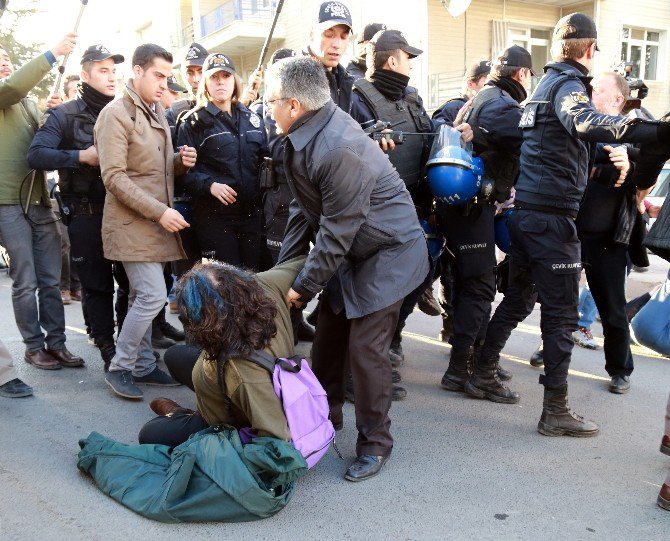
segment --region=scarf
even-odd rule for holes
[[[516,101],[520,103],[527,98],[527,93],[523,86],[517,81],[509,77],[500,77],[496,75],[492,75],[490,78],[491,83],[507,93]]]
[[[369,79],[378,91],[382,93],[386,98],[393,101],[397,101],[402,98],[410,80],[410,77],[389,70],[385,70],[374,70]]]
[[[97,117],[103,108],[109,103],[114,100],[114,96],[109,96],[102,94],[86,83],[80,83],[77,88],[78,96],[82,99],[95,115]]]

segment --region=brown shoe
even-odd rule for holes
[[[670,455],[670,436],[666,435],[665,434],[662,438],[661,446],[660,448],[660,452],[667,455]]]
[[[658,506],[666,510],[670,511],[670,486],[666,484],[663,484],[658,496],[657,501]]]
[[[74,355],[64,346],[62,348],[54,349],[48,349],[47,351],[61,366],[73,368],[78,367],[83,367],[85,363],[81,357]]]
[[[191,414],[195,411],[184,408],[174,401],[170,399],[162,397],[154,399],[149,404],[151,409],[159,416],[168,416],[178,412]]]
[[[43,348],[42,349],[31,351],[25,351],[24,360],[28,363],[40,369],[47,370],[57,370],[61,368],[61,366],[58,361]]]
[[[62,301],[64,305],[68,305],[71,304],[71,300],[72,302],[70,291],[66,290],[61,290],[61,295]]]
[[[79,290],[71,290],[70,293],[71,300],[74,301],[81,302],[82,298],[81,291]]]

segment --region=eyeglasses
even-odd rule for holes
[[[275,99],[265,101],[266,105],[273,107],[273,104],[278,101],[283,101],[287,99],[288,98],[273,98]]]

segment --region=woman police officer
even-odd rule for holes
[[[198,149],[199,161],[186,175],[185,187],[194,197],[194,226],[203,255],[212,253],[217,260],[254,270],[261,270],[265,245],[263,226],[263,213],[259,180],[259,167],[264,157],[269,154],[263,120],[240,102],[242,91],[241,81],[230,58],[222,53],[208,55],[203,67],[204,73],[198,92],[196,107],[185,116],[178,132],[178,146],[187,145]]]

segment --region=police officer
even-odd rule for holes
[[[354,80],[366,77],[366,72],[368,68],[366,58],[367,54],[366,47],[372,37],[380,31],[387,29],[386,25],[381,23],[370,23],[364,27],[364,29],[357,43],[358,47],[357,56],[353,59],[350,62],[346,69],[347,73],[352,76]]]
[[[433,123],[436,130],[443,124],[452,126],[460,109],[482,89],[491,70],[491,63],[488,59],[471,64],[467,69],[464,75],[463,89],[461,95],[450,99],[435,111],[432,116]],[[437,262],[434,275],[440,278],[439,303],[442,313],[443,322],[439,335],[439,339],[444,342],[450,341],[453,334],[454,296],[453,260],[449,251],[444,250]],[[433,300],[426,295],[429,301]]]
[[[341,2],[327,1],[320,5],[317,24],[312,28],[310,35],[310,42],[304,53],[318,60],[324,67],[333,101],[343,110],[348,113],[351,107],[352,89],[354,79],[340,63],[347,50],[352,28],[352,18],[349,9]]]
[[[411,46],[399,30],[380,30],[369,40],[367,57],[372,64],[366,78],[354,82],[351,116],[363,126],[369,126],[377,120],[397,124],[400,131],[431,134],[433,130],[432,123],[423,106],[423,101],[414,87],[409,86],[411,61],[424,51]],[[394,148],[388,152],[389,159],[403,180],[413,201],[420,219],[426,219],[430,212],[432,198],[424,183],[420,182],[425,173],[425,164],[432,137],[408,136],[402,144],[396,145],[390,141]],[[402,306],[389,354],[394,365],[399,366],[404,359],[401,344],[401,332],[409,315],[413,310],[418,297],[427,285],[423,284],[406,298]],[[394,385],[392,399],[399,400],[406,396],[406,389]],[[387,141],[383,138],[380,142],[383,149],[387,150]],[[400,381],[400,373],[393,371],[396,382]]]
[[[161,102],[167,112],[175,102],[180,99],[182,94],[187,93],[186,89],[178,83],[177,78],[173,75],[167,78],[167,92],[164,92],[161,98]],[[176,125],[174,117],[171,114],[168,120],[171,130],[173,145],[176,145]]]
[[[102,180],[96,148],[93,144],[93,129],[100,111],[115,98],[116,86],[116,65],[124,61],[124,56],[113,54],[103,45],[93,45],[87,48],[81,60],[81,81],[76,98],[46,112],[44,123],[34,138],[27,157],[32,168],[47,170],[59,170],[59,184],[63,205],[61,215],[66,219],[71,243],[71,256],[78,268],[83,291],[84,303],[91,329],[91,335],[100,352],[106,370],[115,353],[113,297],[114,293],[114,271],[112,262],[104,258],[101,233],[103,208],[106,192]],[[128,282],[119,264],[118,283],[123,284]]]
[[[504,298],[490,322],[481,355],[483,361],[497,359],[511,332],[532,310],[536,298],[540,301],[545,373],[539,377],[544,387],[544,404],[537,431],[548,436],[595,436],[599,431],[598,425],[575,414],[569,409],[567,376],[573,347],[572,332],[577,329],[578,313],[577,308],[581,262],[580,245],[577,235],[575,220],[592,166],[594,143],[631,142],[651,143],[670,139],[670,123],[642,121],[598,113],[591,104],[589,71],[597,50],[597,33],[594,21],[585,14],[572,13],[559,20],[553,31],[552,55],[556,61],[545,66],[545,74],[525,107],[520,123],[523,134],[519,176],[516,186],[516,213],[508,220],[511,240],[510,282]]]
[[[277,133],[276,125],[262,99],[257,101],[249,108],[263,118],[268,140],[270,157],[265,158],[261,172],[261,187],[263,191],[263,201],[266,247],[266,252],[270,258],[272,267],[277,263],[289,215],[289,205],[293,198],[286,180],[283,161],[285,136]],[[302,308],[291,308],[291,315],[295,341],[312,341],[314,336],[314,327],[305,321]],[[286,48],[280,48],[274,52],[270,59],[268,67],[280,60],[297,56],[294,50]]]
[[[195,99],[202,76],[202,67],[204,62],[208,55],[207,50],[201,45],[194,42],[189,47],[184,60],[182,76],[188,84],[191,95],[192,96],[175,101],[166,113],[166,117],[171,125],[176,124],[180,115],[193,108],[197,104]]]
[[[208,56],[203,66],[203,82],[198,93],[198,106],[185,115],[178,131],[178,144],[197,148],[199,161],[185,176],[185,187],[193,197],[195,231],[203,254],[212,252],[216,259],[255,270],[260,268],[264,249],[263,216],[259,178],[259,168],[264,157],[268,155],[267,139],[262,119],[239,102],[242,91],[241,83],[231,59],[222,52]]]
[[[433,113],[432,118],[437,127],[443,123],[452,126],[460,109],[482,89],[491,70],[491,63],[488,59],[473,63],[469,66],[464,75],[464,80],[462,94],[448,100]]]
[[[523,48],[515,45],[502,52],[496,61],[490,80],[475,97],[465,118],[474,132],[473,151],[484,161],[484,178],[491,182],[491,192],[477,196],[476,202],[464,206],[447,206],[442,208],[445,218],[448,247],[454,255],[455,303],[452,349],[448,368],[442,379],[441,386],[447,390],[460,392],[467,390],[471,395],[507,403],[517,403],[520,397],[505,387],[499,380],[497,362],[483,364],[478,357],[478,337],[483,341],[495,294],[495,239],[494,228],[495,202],[505,202],[509,197],[519,169],[518,159],[521,143],[521,133],[518,126],[521,115],[521,102],[527,98],[526,90],[530,85],[532,70],[531,55]],[[475,358],[477,362],[473,379],[467,383]]]

